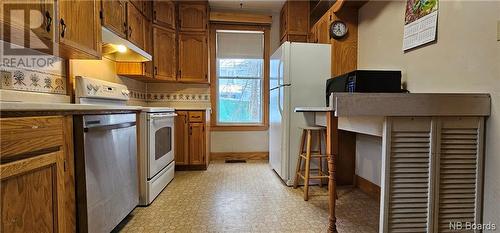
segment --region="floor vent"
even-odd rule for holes
[[[225,163],[246,163],[246,160],[238,159],[227,159],[226,158]]]

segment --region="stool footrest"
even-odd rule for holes
[[[310,175],[309,178],[310,179],[319,179],[328,178],[330,177],[326,174],[322,172],[321,172],[322,174],[318,176],[319,175],[314,176]],[[305,176],[303,174],[299,172],[298,175],[304,180],[305,180]]]

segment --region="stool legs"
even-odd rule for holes
[[[304,200],[307,201],[308,199],[309,178],[310,168],[311,148],[311,139],[312,141],[311,135],[311,130],[307,130],[306,152],[306,162],[305,166],[304,185]]]
[[[328,178],[328,174],[324,173],[322,168],[323,166],[323,159],[327,156],[323,154],[322,145],[322,136],[323,130],[315,128],[316,129],[303,129],[301,138],[301,142],[299,150],[299,154],[297,162],[295,177],[293,185],[294,189],[298,187],[298,182],[301,177],[304,181],[304,200],[308,201],[309,181],[311,179],[319,179],[321,187],[323,184],[323,179]],[[317,174],[311,174],[311,160],[316,158],[320,159],[318,165],[319,165]],[[319,148],[317,151],[312,151],[313,144],[313,138],[318,140],[318,144]],[[301,161],[305,160],[305,164]]]

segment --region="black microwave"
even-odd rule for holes
[[[348,92],[350,93],[354,92],[377,93],[397,93],[402,92],[401,85],[401,71],[391,70],[357,70],[328,79],[326,83],[326,102],[329,107],[329,97],[331,93],[342,92]]]

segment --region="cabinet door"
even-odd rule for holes
[[[144,29],[144,48],[146,52],[152,55],[153,53],[153,33],[152,22],[148,20],[145,20]],[[154,67],[153,61],[149,61],[144,63],[144,72],[145,76],[149,77],[153,77],[153,65]]]
[[[207,17],[207,8],[206,4],[179,3],[179,30],[184,31],[203,31],[207,30],[207,26],[208,22]]]
[[[82,52],[88,55],[96,57],[100,57],[101,53],[101,35],[102,31],[99,16],[99,6],[97,0],[79,1],[81,0],[66,0],[58,2],[59,8],[59,19],[58,23],[59,31],[59,41],[61,45],[66,46],[73,51],[68,51],[69,54],[65,55],[66,58],[71,57],[79,58],[78,53]]]
[[[465,222],[470,222],[481,223],[481,200],[483,161],[484,121],[482,117],[443,117],[438,124],[436,154],[436,178],[434,214],[434,232],[449,232],[450,228],[450,223]]]
[[[176,165],[189,165],[189,147],[188,141],[189,143],[188,130],[189,125],[188,122],[188,116],[187,112],[183,111],[178,111],[177,113],[178,115],[175,120],[175,159]]]
[[[205,126],[204,128],[205,123],[189,123],[189,161],[190,165],[201,165],[205,164]]]
[[[401,117],[388,119],[386,126],[387,133],[386,138],[389,138],[383,155],[382,176],[383,197],[381,209],[383,209],[384,223],[380,226],[382,230],[379,232],[395,232],[399,231],[410,232],[432,232],[432,228],[429,223],[432,215],[432,187],[432,175],[431,170],[434,165],[431,146],[432,142],[432,119],[423,117],[417,118],[407,118]]]
[[[62,151],[57,151],[11,162],[0,165],[1,175],[1,228],[3,232],[21,233],[24,232],[64,232],[62,215],[64,217],[63,199],[64,187],[62,158],[63,154]]]
[[[288,2],[285,2],[285,3],[281,10],[280,15],[280,37],[281,39],[286,36],[287,30],[287,22]]]
[[[172,1],[166,0],[168,1],[153,1],[153,21],[154,23],[171,29],[175,29],[176,25],[175,3]]]
[[[127,15],[128,29],[127,33],[128,33],[127,37],[129,41],[130,41],[139,47],[144,49],[145,47],[145,38],[144,29],[145,25],[145,21],[144,17],[136,7],[131,4],[130,3],[127,7]]]
[[[330,37],[329,28],[331,20],[331,16],[330,12],[327,12],[317,23],[317,29],[316,27],[317,33],[317,42],[320,43],[324,43],[326,44],[330,42]]]
[[[55,20],[54,11],[54,4],[53,0],[40,1],[21,0],[17,1],[2,1],[0,4],[0,9],[3,9],[0,13],[0,19],[3,29],[7,29],[2,31],[1,39],[5,41],[25,47],[29,47],[44,52],[49,53],[53,42]],[[25,29],[30,28],[30,33],[29,37],[25,37]],[[29,20],[25,20],[26,13],[30,13]]]
[[[154,50],[153,54],[154,70],[154,77],[158,79],[166,80],[175,81],[177,72],[176,65],[177,56],[176,55],[176,35],[175,31],[171,30],[164,29],[159,27],[153,27],[153,46]]]
[[[287,1],[288,8],[287,11],[287,16],[289,20],[287,20],[287,33],[292,34],[307,35],[309,30],[309,1]]]
[[[207,37],[205,33],[190,33],[181,32],[179,35],[179,76],[178,81],[185,82],[199,82],[204,83],[208,82],[207,74],[208,52]]]
[[[126,2],[121,0],[109,0],[107,1],[102,1],[102,22],[103,26],[104,26],[118,35],[126,39],[127,26],[126,21]]]

